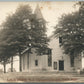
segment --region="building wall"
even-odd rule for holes
[[[73,67],[71,67],[70,58],[69,56],[63,53],[63,51],[62,47],[60,47],[59,43],[59,39],[54,38],[52,37],[50,42],[49,45],[49,46],[52,50],[52,70],[55,71],[59,71],[59,60],[63,60],[64,62],[64,71],[73,71]],[[81,68],[81,62],[80,58],[75,58],[74,61],[75,69]],[[54,62],[57,62],[57,70],[54,70]]]
[[[79,56],[74,58],[74,67],[71,67],[70,58],[69,56],[63,53],[63,51],[62,47],[60,47],[59,43],[59,39],[51,38],[51,41],[49,42],[49,46],[52,50],[52,67],[49,67],[48,64],[48,55],[45,55],[39,56],[35,53],[35,49],[33,47],[31,51],[33,52],[31,55],[31,52],[28,56],[28,52],[24,53],[22,56],[22,71],[40,71],[44,70],[49,71],[47,70],[52,71],[60,71],[59,68],[59,62],[60,60],[64,61],[64,70],[63,71],[69,72],[73,71],[77,71],[78,69],[82,69],[82,65],[83,67],[82,63],[83,59],[82,60],[80,56],[79,58]],[[54,62],[57,62],[57,69],[54,69]],[[38,60],[38,66],[35,66],[35,60]],[[28,57],[29,55],[29,59],[28,61]]]
[[[24,53],[22,57],[22,71],[41,71],[41,70],[49,70],[51,67],[48,67],[48,55],[42,55],[42,56],[39,56],[35,53],[35,49],[34,48],[31,49],[32,52],[32,54],[31,53],[29,54],[29,60],[28,60],[28,52]],[[38,66],[35,65],[35,60],[38,60]],[[23,59],[25,60],[23,64]],[[23,69],[25,65],[25,69]],[[28,65],[30,65],[28,66]],[[29,61],[29,62],[28,62]]]
[[[27,52],[23,54],[21,58],[23,59],[21,59],[22,63],[22,71],[27,71],[28,66],[27,65],[28,62],[27,61],[28,52]]]
[[[76,57],[75,56],[74,62],[74,66],[75,70],[82,69],[82,60],[80,56]]]

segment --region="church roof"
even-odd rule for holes
[[[40,9],[39,5],[37,4],[36,8],[34,12],[34,14],[35,14],[37,19],[43,19],[43,16]]]
[[[27,48],[20,53],[23,54],[31,48],[29,47]]]

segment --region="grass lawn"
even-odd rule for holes
[[[0,79],[4,81],[5,82],[83,82],[84,81],[84,77],[79,77],[70,75],[66,74],[68,75],[56,74],[42,74],[38,73],[40,74],[36,74],[22,73],[8,73],[4,74],[0,74]]]

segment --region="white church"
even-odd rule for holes
[[[84,58],[84,53],[80,54],[82,56],[76,56],[78,57],[74,58],[74,67],[72,63],[71,64],[70,56],[67,55],[63,53],[63,50],[61,46],[60,47],[60,43],[59,40],[61,39],[57,39],[52,36],[50,37],[48,38],[50,38],[49,47],[50,49],[47,51],[51,52],[47,55],[46,53],[46,55],[42,55],[40,56],[36,54],[36,48],[28,48],[23,51],[22,54],[21,58],[23,59],[21,59],[22,65],[22,72],[26,72],[37,71],[35,72],[40,71],[61,71],[70,72],[75,71],[79,69],[80,69],[80,70],[84,68],[84,62],[83,64],[84,59],[83,56]],[[37,7],[34,13],[36,14],[38,19],[43,18],[42,14],[39,7],[37,5]]]

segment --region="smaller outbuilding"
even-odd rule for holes
[[[21,53],[21,60],[22,68],[22,72],[36,72],[41,71],[45,71],[49,70],[47,71],[51,70],[52,66],[52,60],[51,49],[47,49],[47,51],[46,49],[47,53],[39,55],[37,53],[37,48],[36,47],[30,48],[30,47],[26,49]]]

